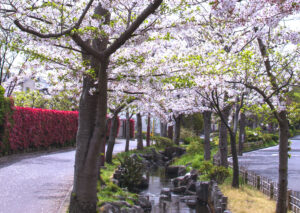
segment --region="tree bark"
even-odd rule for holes
[[[137,118],[137,148],[138,150],[142,150],[143,148],[143,143],[142,128],[142,120],[140,112],[139,114],[138,112],[136,116]]]
[[[280,121],[279,122],[280,133],[279,144],[279,168],[278,189],[278,198],[276,208],[276,213],[286,213],[287,211],[287,197],[288,175],[288,146],[289,130],[289,126],[287,116],[287,112],[282,110],[279,114]]]
[[[243,155],[243,146],[245,142],[246,135],[244,134],[246,134],[245,130],[246,124],[246,118],[245,113],[242,112],[240,115],[239,130],[239,146],[238,155],[241,156]]]
[[[210,141],[211,123],[211,118],[212,112],[210,111],[205,111],[203,112],[204,126],[204,160],[205,160],[209,161],[211,158],[211,150]]]
[[[219,143],[220,161],[220,165],[226,167],[227,169],[228,165],[228,159],[227,161],[228,155],[228,144],[227,137],[228,131],[226,126],[227,125],[223,123],[225,122],[220,121],[219,128]],[[224,120],[228,125],[228,120],[230,109],[229,107],[228,107],[224,109],[222,113],[223,115]]]
[[[167,137],[167,124],[166,124],[162,122],[160,123],[160,127],[161,131],[160,129],[161,137]]]
[[[168,139],[169,137],[172,141],[173,137],[173,126],[168,126]]]
[[[128,152],[129,150],[130,134],[130,119],[129,112],[126,112],[126,139],[125,152]]]
[[[114,113],[114,114],[111,120],[111,127],[109,137],[107,148],[106,155],[106,162],[108,163],[112,163],[112,159],[113,149],[115,144],[115,140],[117,135],[118,125],[118,113]]]
[[[179,145],[180,137],[181,123],[181,119],[182,115],[177,115],[179,116],[175,118],[175,130],[174,134],[173,141],[176,145]]]
[[[74,174],[74,181],[73,190],[71,194],[70,207],[70,213],[96,213],[97,195],[97,183],[99,172],[98,170],[100,161],[99,160],[99,156],[101,145],[105,141],[106,131],[105,124],[106,120],[107,104],[107,75],[106,71],[108,63],[107,59],[106,62],[102,62],[98,77],[98,93],[92,94],[94,95],[89,94],[89,90],[94,87],[94,80],[87,76],[84,78],[83,89],[80,101],[78,128],[76,139],[77,145],[76,150]]]
[[[148,114],[147,123],[147,128],[146,143],[147,147],[151,146],[150,145],[150,137],[151,123],[150,113]]]
[[[230,131],[230,141],[232,157],[233,165],[233,174],[232,187],[237,188],[239,188],[239,169],[237,153],[236,148],[236,135],[232,132],[234,131]]]

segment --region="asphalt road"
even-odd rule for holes
[[[40,153],[11,156],[0,158],[0,213],[57,213],[61,207],[63,201],[72,186],[73,180],[75,150],[65,150],[60,152],[50,153]],[[115,147],[114,153],[122,152],[125,148],[125,140],[117,140]],[[136,141],[130,141],[130,149],[136,149]]]
[[[279,159],[278,150],[279,146],[276,146],[268,148],[246,153],[244,153],[242,157],[239,157],[239,161],[240,165],[245,166],[248,170],[256,172],[256,173],[273,180],[276,181],[278,180],[278,163]],[[300,174],[300,169],[299,165],[300,161],[300,135],[297,136],[290,139],[292,141],[290,155],[291,153],[291,157],[288,162],[288,187],[295,191],[300,191],[300,180],[299,182]]]

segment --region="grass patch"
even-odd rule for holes
[[[223,194],[228,197],[228,209],[233,212],[236,213],[247,213],[251,212],[262,213],[274,213],[276,208],[276,202],[273,200],[271,200],[265,195],[261,192],[249,186],[243,185],[238,189],[232,188],[230,184],[226,183],[223,184],[219,186]]]
[[[224,196],[228,197],[228,207],[227,207],[231,212],[238,213],[247,213],[251,212],[260,213],[274,213],[276,209],[276,201],[272,200],[266,195],[251,186],[246,185],[244,185],[240,177],[240,188],[236,189],[231,186],[232,178],[232,171],[230,168],[230,173],[231,173],[230,177],[226,179],[224,183],[220,185],[219,186]]]

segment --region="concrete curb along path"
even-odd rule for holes
[[[66,212],[68,205],[73,182],[75,151],[74,149],[72,150],[65,150],[52,153],[43,152],[43,153],[22,154],[13,156],[4,157],[0,158],[0,213],[16,213],[20,212],[29,213],[49,213]],[[117,140],[115,147],[114,153],[123,152],[125,145],[125,140]],[[130,141],[130,149],[136,148],[136,141]]]

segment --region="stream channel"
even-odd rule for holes
[[[161,190],[164,188],[168,188],[172,189],[172,185],[171,178],[166,175],[164,168],[159,168],[154,171],[148,172],[147,177],[149,181],[149,187],[145,190],[144,190],[139,194],[149,196],[149,199],[152,205],[151,213],[211,213],[207,205],[202,205],[197,203],[197,205],[193,207],[189,207],[186,202],[185,195],[178,195],[171,192],[171,199],[160,198],[161,194]]]

